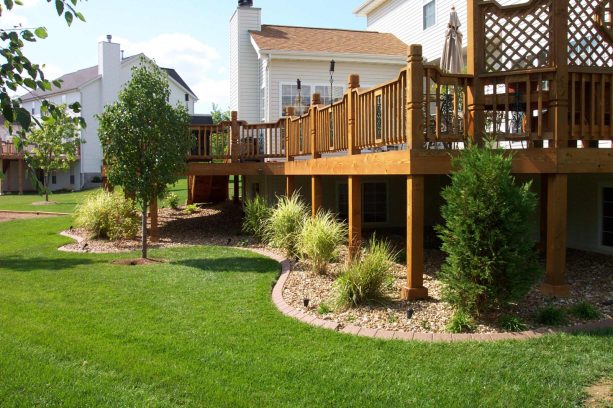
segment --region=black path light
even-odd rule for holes
[[[334,77],[333,79],[335,68],[335,61],[331,59],[330,64],[329,70],[330,76],[330,102],[331,104],[334,102],[333,95],[333,87]]]
[[[302,114],[301,99],[301,80],[298,78],[296,81],[297,88],[298,94],[298,104],[299,108],[298,110],[300,115]]]

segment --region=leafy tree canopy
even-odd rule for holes
[[[23,52],[25,43],[44,39],[49,35],[45,27],[30,28],[17,28],[1,27],[0,32],[0,55],[4,60],[0,66],[0,108],[10,132],[13,132],[12,123],[18,123],[21,128],[18,133],[22,138],[31,126],[33,119],[28,110],[24,109],[18,99],[11,98],[11,92],[17,92],[21,89],[28,91],[51,91],[52,86],[61,87],[61,82],[47,80],[42,70],[42,66],[31,62]],[[53,3],[56,12],[59,16],[63,16],[69,27],[75,19],[85,21],[84,17],[76,8],[79,0],[47,0],[47,3]],[[4,12],[22,4],[22,0],[3,0],[0,4],[0,18]],[[51,115],[55,115],[56,107],[47,101],[43,101],[42,109]],[[73,121],[83,127],[85,123],[81,117],[72,117]],[[77,114],[80,110],[80,105],[76,103],[69,106]],[[21,140],[16,140],[19,148]],[[61,112],[57,115],[62,116]]]
[[[224,111],[222,111],[218,105],[214,103],[213,102],[211,112],[212,120],[214,124],[217,124],[224,121],[230,121],[231,119],[231,114],[229,109]]]

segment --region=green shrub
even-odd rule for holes
[[[256,194],[255,198],[246,201],[245,203],[244,210],[245,214],[242,227],[243,232],[247,234],[252,235],[260,240],[264,239],[265,226],[272,212],[272,210],[267,204],[264,198]]]
[[[265,236],[270,244],[274,247],[281,248],[285,250],[288,257],[293,257],[297,255],[297,243],[298,235],[306,218],[308,213],[306,205],[301,200],[298,194],[294,194],[290,197],[280,197],[269,218],[264,232]]]
[[[456,310],[446,327],[447,332],[456,333],[470,332],[474,331],[475,327],[475,323],[470,314],[465,311],[461,310]]]
[[[179,197],[176,193],[170,192],[166,195],[165,200],[166,202],[172,209],[177,210],[179,206]]]
[[[331,311],[330,307],[326,304],[324,303],[320,303],[317,309],[317,312],[322,315],[324,315],[330,313]]]
[[[517,332],[526,330],[527,327],[521,319],[520,317],[511,315],[504,314],[499,317],[498,322],[499,327],[506,331],[511,332]]]
[[[342,308],[362,304],[368,301],[377,299],[381,297],[385,289],[390,287],[393,283],[393,277],[391,270],[396,255],[393,251],[390,244],[384,241],[376,241],[374,237],[369,241],[368,247],[359,254],[346,265],[334,284],[334,303],[336,308]]]
[[[195,213],[198,212],[199,208],[196,204],[190,204],[185,207],[184,212],[185,214],[190,215]]]
[[[135,237],[139,230],[139,221],[140,217],[132,200],[126,199],[122,193],[118,192],[110,193],[104,191],[100,191],[87,197],[83,203],[78,205],[75,211],[75,226],[78,228],[83,228],[98,238],[107,238],[111,240],[126,239],[131,239]]]
[[[537,323],[546,325],[555,326],[563,325],[567,322],[567,318],[566,313],[562,308],[552,306],[548,306],[543,308],[536,313],[535,319]]]
[[[311,265],[313,272],[322,274],[326,272],[327,264],[337,257],[339,248],[346,239],[347,235],[347,228],[345,224],[337,220],[333,214],[327,211],[319,211],[314,218],[310,218],[306,219],[298,235],[297,242],[297,248],[302,259],[308,261]]]
[[[490,147],[479,148],[470,145],[453,160],[454,170],[451,176],[451,184],[443,190],[442,196],[446,202],[441,211],[445,224],[436,228],[442,243],[442,249],[447,255],[439,276],[443,284],[443,298],[457,309],[473,314],[523,297],[538,277],[540,270],[530,234],[530,217],[536,207],[536,198],[530,190],[530,182],[518,187],[511,173],[512,158],[501,150]]]
[[[583,301],[572,306],[568,311],[574,316],[583,319],[593,320],[601,317],[600,311],[593,305],[587,302]]]

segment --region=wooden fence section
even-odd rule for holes
[[[1,141],[0,139],[0,159],[18,158],[23,157],[23,152],[19,152],[15,146],[12,141]]]
[[[369,89],[360,88],[358,75],[350,75],[348,89],[341,98],[329,105],[321,105],[319,94],[313,94],[309,110],[298,116],[288,109],[288,116],[275,123],[249,124],[234,119],[221,125],[196,128],[198,144],[192,155],[193,160],[231,159],[241,161],[308,156],[316,158],[329,154],[354,154],[385,150],[410,149],[461,149],[468,140],[480,144],[485,136],[508,148],[598,147],[597,141],[613,141],[613,0],[532,0],[526,3],[503,6],[494,1],[468,0],[468,74],[443,73],[437,66],[423,63],[420,45],[409,46],[406,68],[401,70],[396,79]]]

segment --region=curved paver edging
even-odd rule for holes
[[[298,310],[286,303],[283,297],[283,290],[290,272],[290,262],[283,257],[264,249],[247,248],[241,247],[250,251],[270,258],[280,263],[282,271],[272,291],[272,299],[277,309],[285,315],[314,326],[328,329],[348,334],[383,339],[427,341],[439,341],[454,342],[471,340],[476,341],[521,340],[540,337],[547,334],[560,333],[564,332],[568,333],[613,328],[613,319],[609,319],[580,324],[573,326],[555,329],[545,328],[520,332],[490,333],[462,333],[458,334],[442,333],[431,333],[396,331],[381,329],[374,329],[353,325],[342,326],[337,322],[318,318]]]

